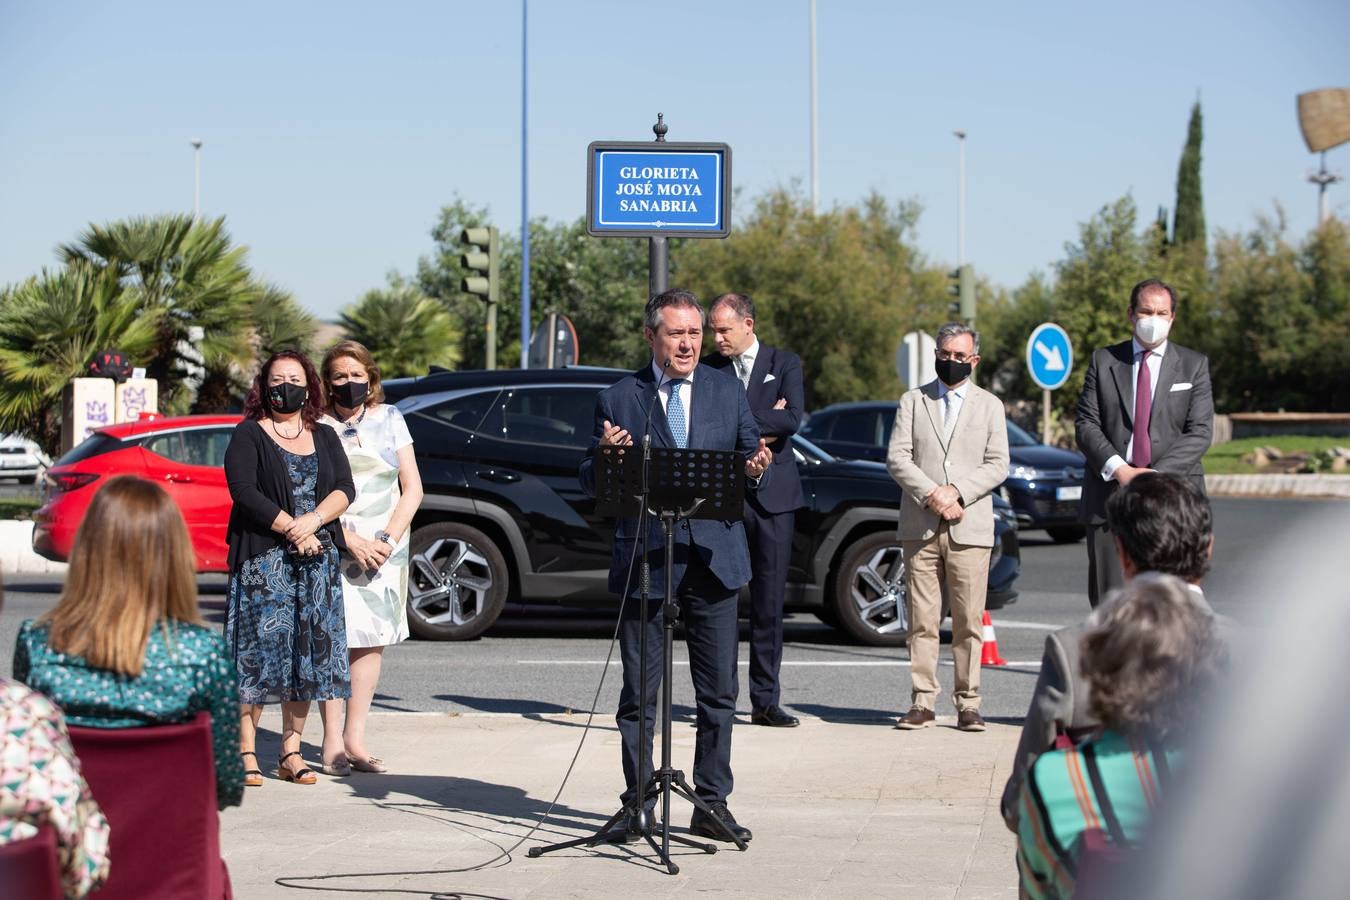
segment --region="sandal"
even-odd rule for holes
[[[348,757],[351,768],[359,772],[380,774],[389,772],[385,766],[382,759],[374,756],[371,756],[366,759],[361,759],[354,757]]]
[[[317,782],[317,777],[311,769],[304,767],[297,771],[292,770],[285,762],[291,756],[301,756],[300,751],[292,751],[281,756],[278,761],[277,776],[282,780],[299,784],[312,785]],[[301,760],[303,766],[303,757]]]
[[[258,787],[263,785],[263,773],[258,768],[246,768],[244,771],[244,787]],[[256,753],[252,751],[241,751],[241,757],[246,757],[250,756],[254,757],[256,766]]]
[[[339,758],[336,762],[330,764],[322,762],[315,767],[318,771],[326,775],[340,777],[350,776],[352,773],[352,767],[348,759],[344,756]]]

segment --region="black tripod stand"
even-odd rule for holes
[[[670,800],[672,791],[694,805],[743,852],[748,846],[728,828],[696,794],[681,771],[671,766],[674,628],[680,612],[673,593],[674,530],[678,521],[693,518],[725,519],[740,516],[743,502],[741,459],[735,452],[644,448],[641,458],[629,448],[602,447],[597,458],[597,511],[631,516],[645,511],[661,519],[664,543],[663,672],[661,715],[661,766],[653,771],[645,785],[596,832],[587,837],[530,849],[528,857],[577,846],[594,846],[626,834],[633,823],[671,875],[680,871],[669,855],[671,841],[714,854],[717,846],[670,833]],[[648,560],[644,551],[639,597],[639,657],[642,662],[640,677],[637,770],[639,779],[647,764],[647,628],[650,585]],[[660,822],[653,822],[646,812],[647,800],[661,799]],[[661,841],[658,846],[654,832],[659,830]]]

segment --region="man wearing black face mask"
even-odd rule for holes
[[[979,360],[979,335],[962,323],[949,323],[938,330],[935,368],[938,380],[906,392],[900,399],[887,457],[888,470],[902,488],[899,533],[904,553],[912,685],[911,707],[895,726],[909,731],[933,724],[938,686],[936,675],[944,585],[950,604],[957,726],[964,731],[984,731],[979,690],[982,632],[990,557],[994,539],[993,492],[1007,476],[1009,458],[1005,414],[998,398],[974,385],[970,377]]]

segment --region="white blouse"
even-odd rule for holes
[[[400,409],[388,403],[367,408],[359,423],[346,424],[327,414],[320,419],[323,423],[334,429],[345,445],[358,446],[376,451],[392,467],[398,467],[397,454],[399,450],[414,443]],[[354,426],[356,434],[350,434]]]

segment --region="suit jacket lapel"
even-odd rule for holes
[[[937,398],[938,391],[937,382],[933,381],[922,390],[924,401],[924,406],[926,410],[936,438],[940,446],[946,451],[948,445],[943,439],[943,419],[941,405]]]
[[[1134,361],[1131,341],[1112,348],[1113,361],[1111,371],[1121,403],[1124,421],[1129,428],[1133,429],[1134,395],[1133,370]]]
[[[675,447],[674,440],[660,400],[656,398],[657,384],[651,369],[648,367],[638,373],[635,397],[644,418],[640,421],[645,422],[646,411],[651,408],[651,429],[653,446]],[[640,444],[643,437],[640,433],[631,435],[635,444]]]
[[[765,376],[771,369],[771,348],[760,342],[760,352],[754,361],[749,378],[747,389],[748,394],[757,394],[763,388]],[[756,404],[752,403],[752,407]]]
[[[1158,434],[1155,423],[1159,421],[1159,416],[1167,417],[1167,404],[1158,402],[1165,399],[1180,372],[1180,359],[1175,347],[1169,345],[1167,352],[1162,355],[1158,370],[1157,382],[1153,386],[1150,409],[1150,434]]]
[[[715,401],[711,395],[713,389],[711,376],[706,372],[700,372],[696,369],[689,393],[689,402],[690,426],[688,432],[688,448],[703,448],[707,443],[704,436],[707,410]]]

